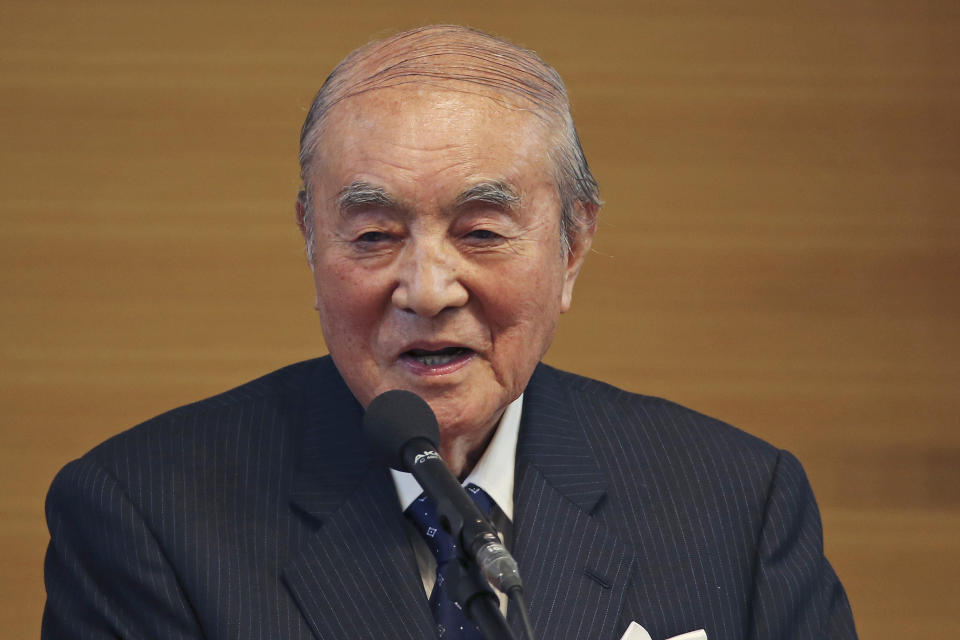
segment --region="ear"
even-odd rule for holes
[[[296,202],[295,204],[296,218],[297,225],[305,240],[307,236],[307,231],[305,221],[305,216],[307,215],[306,198],[306,189],[301,189],[298,193]]]
[[[565,313],[570,309],[575,282],[592,243],[596,228],[599,205],[591,203],[576,202],[576,228],[570,239],[570,248],[566,258],[565,277],[562,290],[560,312]]]

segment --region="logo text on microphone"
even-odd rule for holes
[[[413,464],[419,464],[424,462],[428,460],[440,460],[440,455],[435,451],[429,450],[418,454],[414,457]]]

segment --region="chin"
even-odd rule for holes
[[[467,398],[452,396],[427,400],[437,416],[442,434],[460,435],[470,433],[484,433],[496,424],[509,401],[501,402],[497,399]]]

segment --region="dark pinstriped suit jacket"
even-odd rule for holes
[[[328,357],[291,366],[209,400],[174,410],[111,439],[66,467],[55,479],[46,504],[51,537],[45,569],[48,598],[43,624],[43,638],[396,638],[421,640],[435,636],[432,621],[389,473],[368,461],[357,429],[362,412]],[[855,638],[853,622],[844,591],[822,552],[820,519],[810,488],[795,458],[733,428],[663,400],[636,395],[540,365],[527,388],[518,446],[513,549],[525,578],[532,617],[540,639],[619,639],[632,619],[644,626],[655,640],[704,627],[711,640],[742,638]]]

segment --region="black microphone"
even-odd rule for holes
[[[454,538],[476,563],[484,577],[496,588],[505,593],[518,589],[522,592],[522,584],[516,562],[500,541],[496,531],[466,492],[438,453],[439,431],[437,419],[428,404],[416,394],[403,390],[389,390],[374,398],[367,408],[363,422],[364,435],[371,455],[396,470],[410,472],[417,480],[427,495],[436,503],[439,515],[446,521]]]

